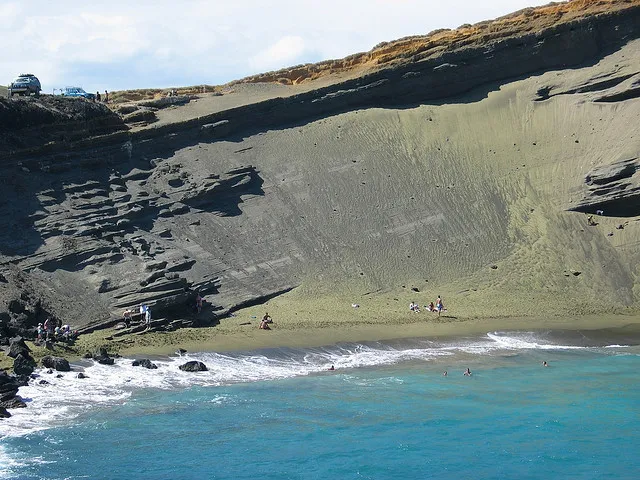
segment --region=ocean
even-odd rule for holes
[[[48,384],[34,383],[19,390],[29,408],[12,410],[13,417],[0,421],[0,479],[417,479],[636,479],[640,477],[639,383],[640,351],[637,340],[601,332],[490,332],[483,336],[442,339],[415,339],[298,349],[289,348],[229,353],[193,353],[153,360],[159,367],[156,371],[131,366],[131,359],[120,358],[113,367],[86,362],[73,365],[76,371],[57,375],[37,372]],[[187,360],[200,360],[209,367],[209,372],[187,373],[177,368]],[[88,378],[77,379],[77,371],[83,371]],[[473,375],[462,375],[467,367]]]

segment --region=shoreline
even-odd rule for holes
[[[232,319],[224,319],[222,324],[214,327],[182,329],[167,333],[151,333],[132,343],[125,343],[130,339],[126,338],[121,342],[110,342],[109,346],[120,355],[133,358],[143,355],[162,356],[173,354],[179,347],[191,353],[200,352],[220,352],[251,351],[274,348],[312,348],[347,343],[406,340],[417,338],[442,338],[476,336],[495,331],[578,331],[582,330],[607,332],[611,334],[619,330],[614,336],[635,338],[640,339],[640,315],[594,315],[588,316],[540,318],[522,317],[509,317],[458,319],[442,316],[440,320],[418,317],[416,322],[396,323],[347,324],[317,327],[307,326],[293,327],[281,326],[276,322],[271,330],[265,331],[257,328],[257,324],[245,325],[243,330],[223,324]]]
[[[290,321],[278,321],[282,309],[270,304],[269,311],[277,312],[272,329],[267,331],[258,329],[257,308],[264,312],[264,306],[249,308],[235,316],[222,319],[220,324],[212,327],[184,328],[169,332],[155,332],[143,334],[130,334],[114,340],[106,340],[114,332],[111,328],[80,336],[74,345],[66,348],[57,344],[52,351],[27,342],[39,366],[43,356],[50,355],[63,357],[74,363],[80,361],[85,353],[105,346],[109,353],[129,358],[159,358],[173,356],[180,347],[190,353],[254,351],[266,349],[289,348],[313,348],[336,345],[341,343],[386,342],[416,339],[429,339],[479,336],[491,332],[542,331],[563,332],[590,331],[603,338],[621,343],[632,341],[640,342],[640,314],[606,314],[549,316],[487,317],[459,318],[444,314],[440,318],[428,312],[405,315],[399,314],[385,319],[374,315],[369,319],[345,319],[338,316],[327,322],[312,322],[307,318]],[[12,371],[12,359],[5,355],[0,360],[0,370]]]

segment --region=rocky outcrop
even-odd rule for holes
[[[26,384],[26,380],[21,380],[20,378],[11,376],[0,370],[0,418],[7,418],[11,416],[7,409],[16,408],[23,408],[27,406],[17,394],[20,386],[24,386]]]
[[[640,160],[637,156],[615,162],[592,170],[585,178],[585,186],[582,199],[578,201],[576,205],[570,207],[570,210],[586,213],[617,217],[634,217],[640,215]]]
[[[14,359],[13,369],[15,374],[19,376],[28,375],[32,374],[36,366],[36,362],[30,355],[31,350],[26,344],[22,337],[14,337],[16,338],[11,338],[7,355]]]
[[[15,337],[10,340],[9,350],[7,353],[8,357],[16,358],[20,355],[26,356],[30,356],[31,350],[26,344],[22,337]]]
[[[48,356],[44,356],[41,361],[42,366],[46,368],[54,369],[57,371],[67,372],[71,371],[70,365],[67,359],[60,357]]]
[[[195,372],[208,371],[208,369],[205,364],[199,361],[189,361],[184,364],[179,366],[179,369],[183,371],[190,372]]]
[[[77,141],[84,138],[107,134],[127,129],[122,119],[104,104],[79,98],[67,98],[60,96],[42,95],[36,98],[0,98],[0,152],[20,150],[26,148],[30,149],[42,146],[51,141],[68,143]]]
[[[31,375],[35,369],[37,365],[33,358],[20,354],[14,358],[13,370],[16,375]]]

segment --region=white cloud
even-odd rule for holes
[[[252,69],[260,71],[271,70],[281,68],[282,66],[295,64],[305,50],[305,42],[303,38],[299,36],[286,36],[281,38],[276,42],[267,48],[261,51],[250,59],[249,63]]]

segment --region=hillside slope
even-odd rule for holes
[[[590,2],[613,7],[610,13],[533,32],[521,25],[522,33],[490,46],[460,47],[441,58],[416,59],[354,79],[293,86],[239,85],[232,96],[199,97],[185,106],[159,112],[157,124],[74,143],[54,141],[41,150],[4,152],[1,168],[6,187],[0,192],[0,212],[10,220],[0,235],[0,323],[8,334],[52,314],[76,326],[106,325],[124,309],[145,302],[171,326],[209,324],[242,305],[256,303],[297,287],[297,303],[321,297],[346,304],[377,296],[403,310],[418,292],[426,299],[441,293],[459,317],[559,315],[638,310],[638,242],[640,238],[638,183],[640,54],[638,2]],[[190,307],[197,291],[206,296],[212,307],[195,316]],[[601,212],[592,227],[583,212]]]

